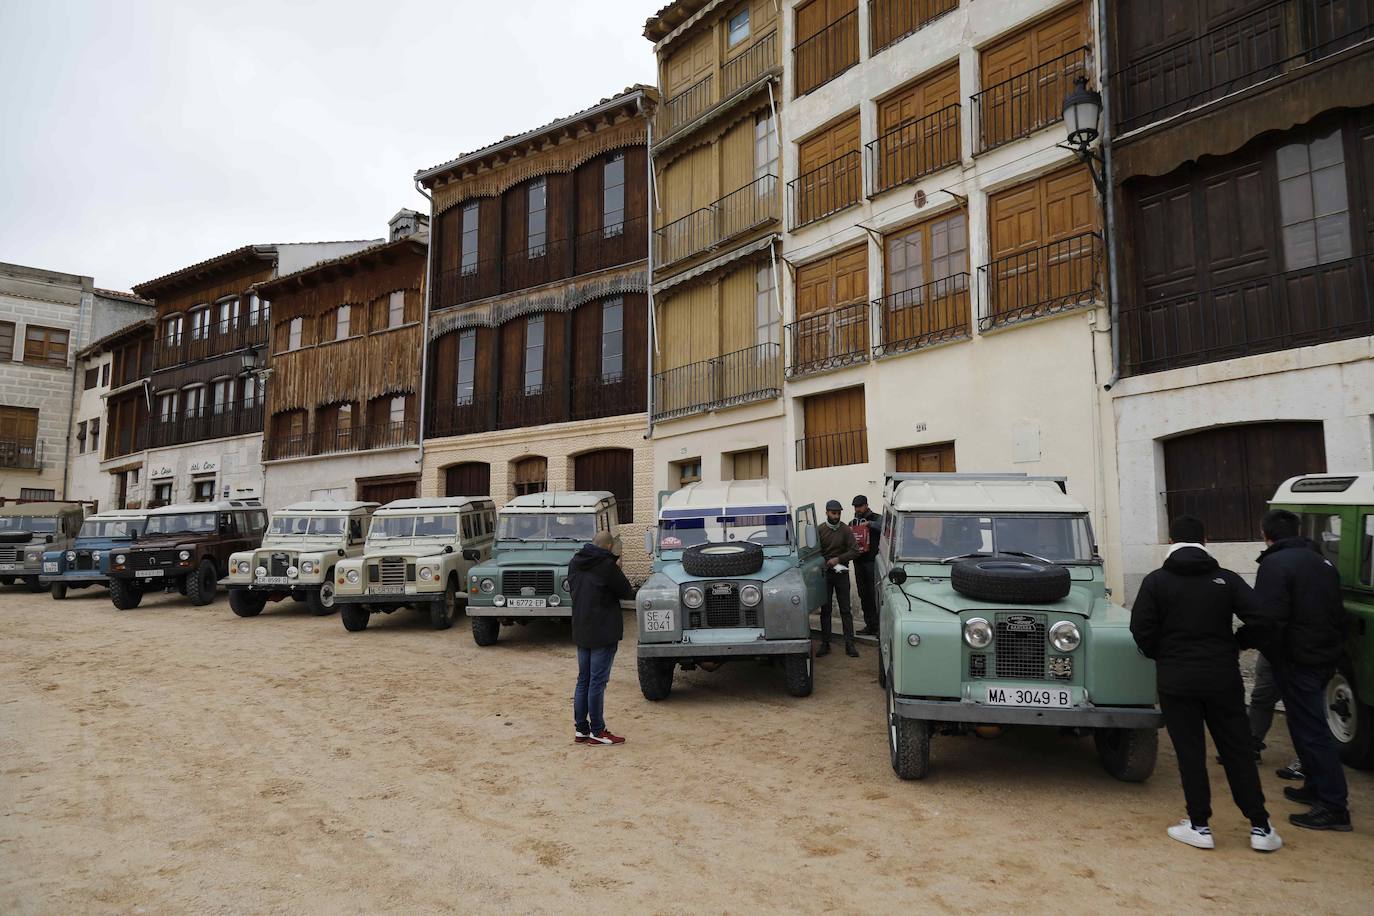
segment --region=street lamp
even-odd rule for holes
[[[1074,152],[1082,163],[1087,165],[1099,193],[1105,193],[1104,178],[1097,167],[1102,161],[1100,155],[1091,148],[1101,135],[1099,125],[1103,104],[1101,94],[1089,88],[1085,76],[1079,75],[1075,80],[1074,89],[1066,95],[1063,104],[1063,115],[1067,130],[1066,142],[1058,145]]]

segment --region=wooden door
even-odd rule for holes
[[[885,262],[883,307],[880,315],[884,346],[914,344],[941,337],[951,337],[967,333],[969,328],[968,291],[967,216],[958,209],[895,232],[884,239]]]
[[[714,35],[711,30],[705,30],[698,36],[685,44],[670,56],[665,64],[664,83],[665,98],[670,101],[683,91],[691,87],[710,73],[714,68],[715,63],[714,44]]]
[[[868,461],[864,387],[858,386],[803,398],[803,422],[804,438],[799,470],[863,463]]]
[[[799,224],[806,223],[858,201],[861,195],[860,136],[859,116],[858,111],[799,143],[799,176],[794,186],[794,216]]]
[[[1096,196],[1086,169],[1075,165],[989,196],[992,262],[989,278],[990,316],[1075,296],[1091,289],[1095,280],[1097,247],[1094,239],[1086,235],[1098,229]]]
[[[1063,98],[1072,87],[1073,79],[1084,70],[1083,55],[1063,56],[1087,43],[1087,30],[1084,4],[1078,3],[1016,32],[983,50],[981,54],[981,91],[979,96],[980,138],[981,148],[988,148],[1029,133],[1062,117]]]
[[[490,480],[490,465],[485,462],[468,462],[450,466],[445,469],[444,481],[445,479],[444,493],[445,497],[482,496],[489,496],[491,491]]]
[[[955,62],[905,87],[878,103],[878,131],[880,136],[887,133],[903,123],[925,117],[948,106],[959,103],[960,99],[958,64]]]
[[[366,502],[375,502],[384,505],[395,500],[415,498],[417,494],[417,481],[412,479],[374,482],[358,481],[358,500]],[[481,491],[478,495],[485,495],[485,491]]]
[[[634,452],[629,449],[604,449],[577,456],[574,460],[574,486],[576,490],[591,491],[609,491],[616,497],[619,524],[631,523],[634,519]]]
[[[900,449],[894,452],[896,473],[952,473],[956,472],[955,453],[955,443],[947,442],[938,444],[918,446]]]
[[[800,267],[796,272],[797,316],[791,335],[793,367],[814,367],[834,358],[866,351],[869,345],[869,320],[866,304],[868,291],[867,270],[867,245],[862,244]]]

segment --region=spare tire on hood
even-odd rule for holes
[[[0,532],[0,543],[9,544],[25,544],[30,542],[34,536],[32,532],[25,530],[10,530],[8,531]]]
[[[764,554],[761,546],[754,542],[742,542],[700,544],[684,549],[682,557],[683,568],[688,574],[701,577],[722,578],[752,575],[761,569],[764,561]]]
[[[1060,600],[1068,594],[1071,580],[1069,571],[1066,567],[1018,557],[994,557],[966,560],[954,564],[951,571],[951,583],[954,589],[964,596],[978,600],[999,603],[1048,603]]]

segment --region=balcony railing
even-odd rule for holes
[[[646,401],[645,378],[643,373],[625,373],[612,376],[596,376],[573,380],[571,384],[571,420],[586,420],[644,412]]]
[[[572,246],[568,239],[550,239],[540,246],[528,246],[523,250],[509,254],[505,257],[503,267],[503,285],[505,291],[513,291],[540,285],[570,276]]]
[[[331,429],[317,429],[309,433],[292,436],[274,436],[269,434],[264,444],[264,455],[267,460],[321,456],[411,445],[418,441],[416,424],[404,421],[359,427],[342,427]]]
[[[647,216],[639,216],[625,219],[618,224],[603,227],[580,234],[577,238],[575,248],[576,255],[575,274],[579,274],[612,267],[645,258],[647,254]]]
[[[977,151],[983,152],[1031,134],[1051,124],[1061,121],[1064,98],[1072,90],[1075,78],[1081,75],[1088,76],[1089,47],[1081,47],[990,87],[971,97]]]
[[[859,59],[857,8],[835,20],[814,35],[802,41],[793,48],[793,63],[796,75],[795,93],[799,96],[810,92],[857,64]]]
[[[969,273],[962,272],[911,289],[891,294],[875,301],[874,306],[879,316],[882,340],[874,349],[875,356],[906,352],[948,340],[971,337],[969,302]]]
[[[727,98],[749,85],[769,70],[779,65],[776,31],[771,31],[760,37],[746,49],[728,60],[722,67],[721,76],[722,99]]]
[[[789,378],[818,372],[867,360],[870,354],[870,305],[866,302],[858,302],[803,316],[785,327],[790,357],[785,371]]]
[[[868,463],[867,429],[859,429],[836,433],[819,435],[796,440],[796,461],[798,471]]]
[[[875,54],[958,7],[959,0],[869,0],[870,40],[871,54]]]
[[[119,388],[148,377],[151,373],[153,366],[153,347],[144,347],[138,359],[127,358],[114,360],[118,370],[112,373],[111,388]]]
[[[1096,301],[1099,297],[1099,282],[1102,248],[1098,233],[1087,232],[1004,257],[978,268],[985,293],[985,309],[979,323],[982,330],[1022,320],[1060,312]]]
[[[109,460],[146,449],[150,431],[147,421],[140,423],[124,422],[111,425],[107,433],[103,460]]]
[[[956,164],[960,161],[960,106],[956,103],[920,118],[904,122],[866,145],[871,196]]]
[[[664,371],[653,376],[653,415],[657,421],[781,396],[780,344],[765,343],[731,353]]]
[[[1224,24],[1209,32],[1131,62],[1112,75],[1111,82],[1116,91],[1117,126],[1122,133],[1210,102],[1331,54],[1374,35],[1371,25],[1374,12],[1367,0],[1282,0]]]
[[[149,448],[155,448],[213,439],[261,432],[263,428],[263,406],[259,404],[249,408],[238,408],[216,413],[211,407],[198,408],[170,418],[153,418],[148,421],[147,443]]]
[[[1174,297],[1124,306],[1120,313],[1123,369],[1126,374],[1140,374],[1374,334],[1374,257],[1364,256],[1252,279],[1212,289],[1205,289]]]
[[[479,260],[466,268],[460,267],[440,271],[438,279],[437,300],[440,307],[459,304],[493,296],[502,292],[501,258]]]
[[[180,332],[164,334],[157,340],[155,368],[166,368],[188,362],[198,361],[248,348],[263,346],[267,340],[267,321],[260,318],[256,320],[244,315],[195,328],[190,325],[189,316],[183,318],[183,325]]]
[[[666,137],[706,111],[715,101],[713,84],[714,80],[713,74],[707,76],[668,99],[663,104],[656,119],[656,132],[660,138]]]
[[[858,150],[853,150],[788,182],[790,213],[790,228],[794,230],[840,211],[859,202],[863,197],[861,155]]]
[[[768,174],[655,231],[655,266],[662,266],[705,251],[726,240],[761,225],[778,220],[777,177]]]
[[[37,455],[38,450],[36,440],[12,438],[0,439],[0,468],[17,469],[37,469],[40,465]]]
[[[646,399],[644,373],[638,372],[574,379],[567,385],[552,383],[523,390],[492,395],[435,401],[429,408],[426,436],[435,437],[466,435],[496,430],[609,417],[644,412]]]
[[[464,435],[489,431],[495,428],[495,399],[466,397],[462,398],[438,401],[431,406],[426,435],[432,437]]]

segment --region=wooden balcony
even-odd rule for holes
[[[971,97],[977,152],[984,152],[1032,134],[1063,119],[1063,101],[1079,75],[1090,77],[1088,63],[1091,50],[1085,45],[1034,68],[1018,74]]]
[[[835,78],[859,62],[858,20],[856,8],[827,25],[820,31],[797,44],[793,49],[793,66],[795,74],[795,95],[800,96],[806,94]]]
[[[166,334],[158,339],[153,369],[164,369],[191,362],[197,362],[241,350],[265,346],[267,341],[268,325],[266,320],[250,320],[249,316],[241,316],[213,323],[198,329],[189,326],[184,315],[182,329],[179,333]]]
[[[865,145],[868,161],[869,197],[957,164],[960,160],[960,107],[957,103],[920,118],[905,122]]]
[[[869,0],[870,42],[871,54],[875,54],[929,24],[958,7],[960,0]]]
[[[732,55],[721,65],[718,80],[715,74],[709,74],[665,100],[654,118],[655,145],[662,142],[700,119],[714,108],[730,101],[742,92],[749,90],[766,74],[780,67],[776,30],[764,34],[743,50]]]
[[[417,423],[399,422],[370,426],[321,429],[295,436],[277,436],[269,433],[265,438],[263,450],[264,461],[351,453],[417,444],[418,440]]]
[[[655,266],[660,267],[709,250],[730,239],[753,229],[778,220],[777,176],[768,174],[655,231]]]
[[[766,343],[709,359],[666,370],[654,375],[652,412],[655,420],[664,420],[781,396],[782,389],[780,344]]]
[[[790,229],[795,230],[859,203],[863,197],[861,151],[853,150],[787,183],[790,211]]]
[[[985,295],[984,313],[979,322],[982,330],[1063,311],[1092,303],[1100,298],[1102,255],[1101,237],[1097,233],[1087,232],[1000,258],[978,269]]]
[[[216,413],[209,407],[184,412],[172,418],[155,417],[147,421],[145,438],[148,448],[157,448],[228,437],[262,432],[264,413],[261,403],[250,407],[239,407]]]
[[[645,376],[641,373],[626,373],[612,376],[598,376],[576,379],[568,383],[553,383],[524,390],[470,398],[440,400],[429,407],[426,437],[437,437],[463,435],[564,422],[588,420],[644,412],[646,403]]]

